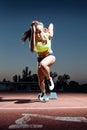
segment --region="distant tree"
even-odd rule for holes
[[[70,81],[69,83],[69,87],[70,91],[76,92],[80,92],[78,91],[80,90],[79,83],[75,81]]]
[[[64,74],[63,77],[64,82],[68,83],[68,81],[70,78],[70,76],[66,74]]]
[[[26,74],[26,70],[23,69],[22,74],[22,78],[23,82],[27,77]]]
[[[28,77],[28,67],[26,65],[25,72],[26,77]]]
[[[21,80],[21,76],[19,74],[18,76],[18,82],[22,81]]]
[[[17,75],[14,75],[13,77],[13,81],[16,82],[17,82]]]
[[[34,82],[38,82],[38,78],[37,74],[33,74],[32,77],[32,78]]]
[[[31,76],[31,69],[29,72],[29,76]]]
[[[58,79],[60,83],[64,83],[63,82],[67,83],[70,78],[70,76],[66,74],[58,76]]]
[[[27,66],[25,67],[27,68],[23,69],[22,74],[22,81],[29,82],[27,81],[31,81],[32,75],[31,74],[31,70],[29,70]]]
[[[6,82],[7,81],[5,77],[2,81],[2,82]]]
[[[59,75],[56,83],[56,88],[62,91],[65,89],[66,89],[66,88],[68,85],[68,81],[70,78],[70,76],[66,74],[62,75]]]
[[[50,72],[51,77],[54,78],[58,76],[57,72]]]
[[[70,81],[69,84],[70,87],[75,87],[79,85],[79,83],[75,81]]]

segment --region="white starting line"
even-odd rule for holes
[[[71,106],[67,107],[69,106],[65,107],[22,107],[16,108],[18,107],[14,108],[16,107],[11,108],[9,107],[5,108],[5,107],[0,108],[0,110],[15,110],[13,109],[18,110],[20,110],[18,109],[23,110],[38,110],[51,109],[87,109],[87,106],[79,106],[73,107]]]
[[[48,119],[56,121],[66,121],[71,122],[69,121],[74,122],[82,122],[87,123],[87,118],[85,117],[66,117],[52,116],[45,115],[39,114],[22,114],[23,117],[20,118],[15,121],[15,124],[10,125],[8,128],[9,129],[13,129],[17,128],[15,129],[22,128],[42,128],[43,126],[43,124],[31,124],[28,122],[32,120],[32,117],[37,118],[42,118],[46,120],[47,119],[48,121]]]

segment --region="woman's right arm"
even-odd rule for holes
[[[50,39],[51,38],[53,37],[53,29],[54,27],[52,23],[51,22],[48,28],[49,32]]]
[[[30,48],[31,52],[34,52],[35,44],[35,30],[36,30],[34,25],[32,26],[31,27],[31,35],[30,44]]]

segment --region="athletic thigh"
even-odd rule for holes
[[[40,64],[49,66],[53,64],[54,64],[55,60],[56,60],[55,56],[51,55],[50,55],[46,57],[40,62]]]

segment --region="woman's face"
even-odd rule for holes
[[[39,25],[37,25],[36,28],[36,38],[39,40],[41,40],[41,36],[43,32],[43,26]]]

